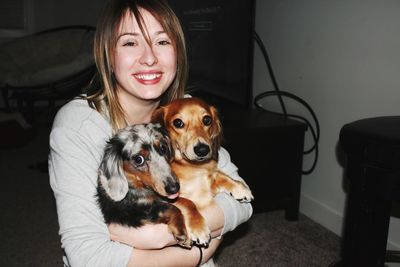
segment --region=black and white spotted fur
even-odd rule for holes
[[[160,124],[149,123],[127,127],[121,130],[107,142],[103,158],[99,170],[97,193],[98,201],[106,223],[117,223],[130,226],[137,227],[147,223],[166,223],[177,240],[183,243],[187,242],[187,234],[182,214],[179,209],[170,203],[168,196],[176,194],[179,190],[179,183],[176,177],[171,171],[169,163],[173,156],[168,137]]]

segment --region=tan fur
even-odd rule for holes
[[[242,182],[231,179],[230,177],[218,170],[217,166],[218,152],[222,137],[222,128],[215,108],[209,105],[197,98],[186,98],[176,100],[156,110],[153,114],[152,121],[160,123],[165,126],[169,134],[175,155],[174,160],[171,165],[173,171],[178,178],[180,183],[180,198],[188,199],[193,202],[195,206],[189,205],[187,201],[177,201],[177,207],[181,209],[185,218],[190,212],[191,216],[201,216],[197,209],[203,209],[212,203],[215,195],[220,192],[225,192],[231,195],[239,201],[251,201],[253,196],[249,188]],[[200,143],[207,145],[210,149],[210,153],[203,157],[196,155],[195,146]],[[187,220],[187,227],[193,229],[199,227],[193,223],[194,219]],[[178,127],[173,123],[179,119],[184,125],[182,128]],[[208,125],[204,124],[205,116],[209,116],[212,122]],[[204,224],[203,232],[209,232],[208,228]]]

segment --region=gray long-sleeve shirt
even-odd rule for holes
[[[64,263],[68,266],[126,266],[132,252],[132,247],[110,240],[108,229],[104,222],[102,214],[96,201],[97,171],[103,154],[103,150],[107,140],[112,136],[112,129],[110,124],[100,113],[89,107],[86,100],[75,99],[64,106],[60,109],[54,121],[50,137],[49,171],[50,177],[50,182],[56,201],[62,247],[65,252]],[[248,203],[240,203],[226,194],[219,194],[214,198],[224,212],[225,222],[223,233],[231,231],[251,217],[252,213],[252,206]],[[235,179],[241,179],[238,174],[236,166],[231,162],[229,154],[225,149],[221,148],[219,152],[218,168]]]

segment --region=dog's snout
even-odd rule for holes
[[[208,155],[210,151],[210,147],[208,145],[200,143],[201,144],[197,144],[194,148],[194,151],[196,155],[200,157],[204,157]]]
[[[174,194],[178,193],[180,189],[180,185],[179,182],[175,181],[177,180],[173,178],[169,178],[167,183],[165,187],[165,192],[166,190],[167,194]]]

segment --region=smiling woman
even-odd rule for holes
[[[146,30],[143,34],[136,19],[130,13],[126,12],[123,20],[120,26],[118,39],[115,53],[113,70],[117,81],[117,93],[119,99],[124,99],[121,104],[129,124],[139,123],[133,119],[138,110],[131,103],[136,103],[140,105],[141,102],[156,99],[164,93],[175,77],[176,73],[176,54],[170,38],[156,19],[147,11],[142,9],[140,12],[143,22],[146,26]]]
[[[164,0],[110,0],[97,26],[94,44],[94,55],[97,68],[97,73],[88,94],[71,101],[60,109],[54,121],[50,137],[49,172],[51,185],[56,200],[62,245],[65,252],[64,262],[66,266],[189,266],[208,262],[221,242],[220,236],[249,219],[252,213],[252,206],[248,203],[240,203],[227,194],[219,194],[215,196],[215,203],[202,212],[213,238],[207,248],[186,249],[175,246],[177,242],[165,224],[152,224],[134,228],[116,224],[106,224],[97,202],[96,187],[98,180],[98,170],[104,151],[105,145],[112,135],[128,125],[148,123],[153,112],[159,105],[168,103],[175,99],[184,97],[187,75],[187,63],[184,37],[179,21]],[[218,166],[226,174],[240,180],[236,166],[231,162],[227,150],[220,148]]]

